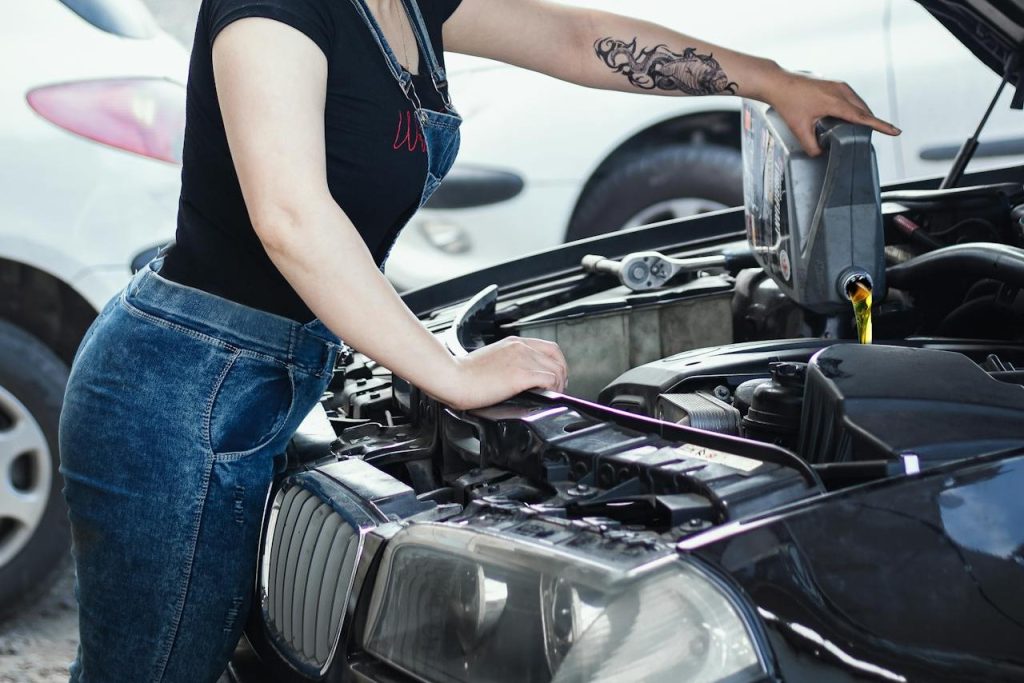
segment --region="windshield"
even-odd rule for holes
[[[157,25],[150,11],[138,0],[59,0],[88,22],[102,30],[122,37],[133,38],[150,38],[157,33]]]

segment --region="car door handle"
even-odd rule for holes
[[[1024,155],[1024,137],[1017,137],[991,141],[981,142],[974,158],[988,158]],[[923,161],[945,161],[954,159],[960,151],[962,144],[929,146],[921,149],[919,156]]]

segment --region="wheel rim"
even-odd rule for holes
[[[48,504],[53,473],[50,449],[44,432],[29,410],[12,394],[0,385],[0,567],[4,566],[16,556],[37,531]]]
[[[723,203],[703,198],[680,198],[660,202],[643,209],[626,222],[622,229],[634,228],[659,222],[697,215],[729,208]]]

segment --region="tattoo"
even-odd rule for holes
[[[736,94],[738,85],[730,80],[712,54],[703,55],[697,53],[696,48],[688,47],[681,54],[673,52],[664,44],[638,50],[636,37],[631,43],[609,37],[597,39],[594,46],[597,56],[616,73],[624,74],[633,86],[645,90],[680,91],[689,95],[703,95]]]

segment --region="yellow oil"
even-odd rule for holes
[[[858,333],[858,337],[861,344],[872,344],[872,289],[868,283],[859,279],[851,283],[846,289],[853,307]]]

